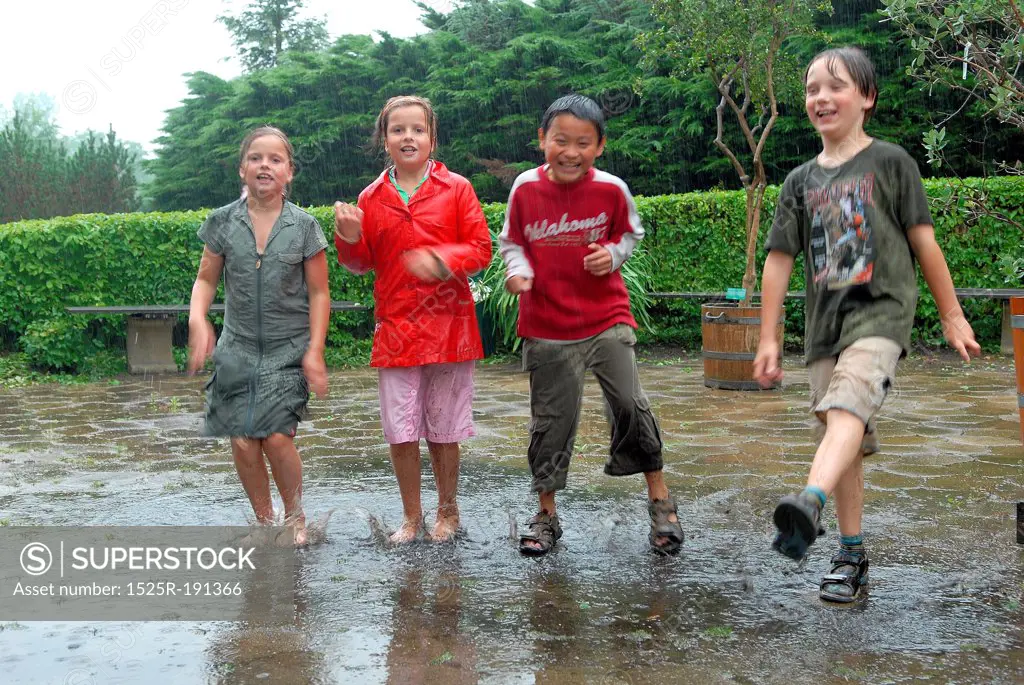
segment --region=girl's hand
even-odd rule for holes
[[[188,337],[188,358],[187,371],[189,375],[193,375],[199,371],[213,352],[216,341],[216,336],[212,325],[209,320],[204,317],[203,319],[189,322]]]
[[[759,344],[753,365],[753,377],[762,387],[768,389],[774,382],[781,382],[783,374],[780,364],[779,346],[777,341],[762,339]]]
[[[959,315],[942,319],[942,328],[946,341],[953,349],[957,350],[964,361],[970,363],[971,356],[978,357],[981,353],[981,348],[977,342],[972,328],[963,315]]]
[[[363,211],[357,206],[341,202],[334,203],[335,221],[335,233],[343,241],[347,243],[355,243],[359,241],[361,234],[361,226],[364,215]]]
[[[592,253],[584,257],[584,269],[595,276],[602,276],[611,272],[613,262],[611,254],[606,248],[596,243],[592,243],[588,246]]]
[[[520,276],[514,276],[506,279],[505,286],[507,291],[513,294],[520,294],[528,291],[532,289],[532,283],[533,279],[527,278]]]
[[[302,364],[303,372],[311,390],[318,398],[327,397],[328,391],[327,370],[322,350],[308,348],[303,357]]]
[[[427,248],[420,248],[404,252],[403,259],[406,270],[412,275],[421,281],[430,282],[441,280],[444,276],[441,270],[442,264],[437,256]]]

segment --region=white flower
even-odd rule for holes
[[[478,303],[486,299],[493,289],[479,280],[470,280],[469,284],[474,303]]]

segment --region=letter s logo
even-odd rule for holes
[[[33,542],[25,546],[22,551],[20,557],[21,566],[26,573],[33,576],[38,576],[46,573],[52,565],[52,553],[46,545],[38,542]]]

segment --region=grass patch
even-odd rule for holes
[[[729,626],[715,626],[707,628],[704,632],[706,636],[713,638],[727,638],[732,636],[734,630]]]
[[[500,366],[514,364],[518,364],[522,361],[520,354],[505,351],[497,352],[478,361],[478,364]]]
[[[14,353],[0,356],[0,387],[10,389],[45,383],[55,383],[65,385],[83,384],[107,379],[127,372],[127,359],[122,351],[99,350],[83,360],[78,373],[53,373],[33,367],[25,353]]]
[[[175,482],[173,481],[169,481],[164,484],[162,490],[169,493],[191,489],[198,487],[196,483],[186,478],[183,478],[179,481]]]
[[[85,469],[97,470],[103,466],[102,461],[93,456],[76,457],[65,456],[58,458],[58,462],[66,465],[71,468],[80,470]]]
[[[849,667],[842,664],[833,664],[830,669],[833,674],[847,680],[863,680],[866,678],[867,674]]]
[[[369,366],[372,343],[372,338],[355,338],[349,335],[329,338],[324,354],[325,362],[329,369],[338,369],[362,367]]]

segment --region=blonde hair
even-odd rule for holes
[[[388,120],[392,112],[400,107],[415,106],[421,107],[425,112],[427,127],[430,136],[431,152],[437,148],[437,125],[435,112],[429,100],[418,96],[405,95],[392,97],[386,102],[376,120],[372,142],[374,147],[386,153],[385,144],[387,133]]]

